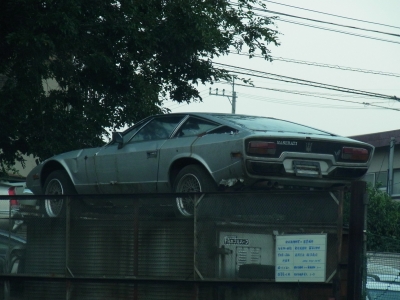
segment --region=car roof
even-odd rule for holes
[[[279,119],[271,117],[240,114],[217,113],[205,112],[183,112],[181,113],[173,113],[162,115],[164,114],[156,115],[157,116],[180,115],[184,116],[186,115],[193,116],[208,119],[221,124],[231,126],[237,129],[258,130],[245,125],[246,121],[248,121],[252,118],[267,120],[271,125],[280,124],[275,126],[271,126],[271,129],[265,129],[262,131],[281,132],[285,132],[304,133],[303,130],[308,131],[305,133],[313,134],[319,134],[333,136],[337,135],[322,130],[305,125],[293,122],[287,120]],[[156,116],[152,116],[145,119],[151,118]],[[278,129],[272,129],[275,128],[280,128]]]

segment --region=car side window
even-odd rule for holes
[[[137,126],[137,127],[130,129],[130,131],[123,136],[124,143],[128,142],[132,137],[133,136],[134,136],[141,127],[142,126]]]
[[[206,133],[209,134],[231,134],[238,133],[238,130],[234,128],[227,126],[224,125],[217,128],[211,130]]]
[[[126,130],[122,133],[123,137],[123,143],[126,143],[130,141],[131,139],[146,122],[148,122],[148,120],[144,119],[146,120],[143,120],[131,127]]]
[[[181,126],[176,135],[176,137],[182,137],[199,135],[219,126],[219,124],[209,121],[201,119],[191,117]]]
[[[136,133],[130,142],[135,142],[153,140],[165,139],[169,138],[179,122],[182,120],[183,116],[161,116],[163,117],[158,117],[154,119],[147,124]]]

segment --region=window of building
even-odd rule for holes
[[[388,178],[388,174],[387,169],[386,171],[376,172],[375,175],[375,186],[379,186],[380,189],[385,189],[386,191]]]
[[[393,170],[393,186],[392,195],[400,195],[400,169],[397,169]]]
[[[368,173],[361,179],[374,186],[379,186],[379,190],[387,191],[388,185],[388,171],[380,171],[382,172]],[[393,183],[392,196],[400,197],[400,169],[394,169],[393,172]]]
[[[368,173],[361,179],[367,182],[367,184],[370,184],[371,186],[375,186],[375,173]]]

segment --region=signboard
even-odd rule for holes
[[[280,235],[276,236],[275,267],[275,280],[278,282],[324,282],[326,275],[326,263],[327,241],[327,234],[294,234],[292,235]]]

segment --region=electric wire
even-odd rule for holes
[[[400,27],[395,26],[381,23],[363,20],[334,14],[313,10],[295,6],[290,5],[276,2],[268,0],[263,0],[264,2],[268,2],[283,6],[294,8],[302,10],[308,11],[325,15],[327,15],[339,18],[346,19],[354,21],[367,23],[370,24],[388,27],[398,29],[400,29]]]
[[[400,37],[400,35],[398,34],[379,31],[362,28],[353,26],[345,25],[329,22],[308,18],[301,17],[273,11],[271,11],[264,9],[253,7],[251,9],[255,11],[260,11],[265,13],[269,13],[288,16],[305,20],[315,22],[331,25],[360,30],[389,35],[393,36]],[[369,39],[374,40],[382,41],[391,43],[400,44],[400,42],[370,36],[338,30],[314,25],[287,20],[280,18],[276,18],[277,21],[280,21],[294,24],[314,28],[339,33],[360,37]],[[255,13],[254,16],[265,17],[275,17],[273,16],[264,15]],[[234,6],[239,6],[237,3],[229,2]]]
[[[224,68],[223,70],[232,72],[243,75],[252,76],[273,80],[281,81],[291,83],[309,86],[331,90],[339,91],[344,93],[348,93],[361,95],[371,97],[400,101],[396,96],[392,96],[376,93],[364,91],[348,88],[332,85],[305,80],[292,77],[285,76],[271,73],[254,70],[230,65],[219,63],[214,62],[213,64],[218,65]],[[233,69],[233,71],[224,69],[229,68]]]
[[[382,172],[383,164],[387,156],[387,154],[385,151],[385,156],[383,157],[382,162],[380,168],[378,173],[377,171],[378,175],[376,181],[379,180],[380,173]]]
[[[326,64],[315,62],[306,61],[298,60],[287,58],[271,56],[272,61],[280,61],[307,65],[321,67],[336,69],[340,70],[358,72],[362,73],[379,75],[386,76],[399,77],[400,79],[400,74],[372,70],[355,68],[343,66]],[[245,56],[249,56],[250,54],[250,53],[245,52],[241,53],[231,52],[230,54],[240,55]],[[251,54],[254,58],[255,57],[260,58],[265,58],[261,55],[257,54]]]
[[[288,17],[295,18],[303,20],[315,22],[323,24],[331,25],[336,26],[352,29],[370,32],[398,37],[400,37],[400,35],[395,33],[385,32],[377,30],[370,29],[353,26],[349,25],[339,24],[337,23],[324,21],[310,18],[303,17],[285,13],[264,9],[253,7],[253,10],[262,12],[271,13],[275,15],[282,15]],[[276,19],[279,20],[281,19]]]
[[[332,93],[316,92],[312,91],[296,90],[292,90],[290,91],[297,92],[306,93],[307,95],[322,96],[330,96],[344,98],[364,99],[369,99],[371,98],[360,95],[346,94]],[[378,104],[387,103],[387,101],[391,101],[392,102],[394,100],[385,100],[381,101],[375,101],[370,103]],[[259,83],[266,83],[263,81],[252,81],[252,84]]]
[[[278,89],[262,87],[248,86],[250,85],[240,84],[235,84],[235,85],[247,87],[274,91],[279,92],[294,94],[298,95],[307,96],[326,99],[341,102],[353,104],[363,105],[367,107],[377,108],[382,109],[387,109],[391,110],[400,111],[400,109],[393,108],[364,102],[360,103],[360,102],[346,100],[328,97],[312,95],[307,93],[294,91]]]
[[[296,106],[307,107],[326,109],[347,109],[345,110],[351,109],[358,110],[365,109],[358,105],[356,106],[335,105],[329,104],[325,104],[308,102],[302,101],[292,100],[288,100],[276,98],[267,97],[263,96],[257,96],[249,94],[244,93],[240,93],[240,96],[243,100],[243,98],[250,99],[263,102],[270,102],[279,104]]]
[[[329,31],[354,36],[360,37],[368,39],[386,42],[397,44],[400,44],[400,42],[396,41],[379,38],[365,35],[354,33],[328,28],[323,27],[309,24],[302,23],[294,21],[287,20],[280,18],[279,17],[278,21],[280,21],[294,24],[308,27],[313,28]],[[264,17],[266,17],[262,15],[258,15]]]

